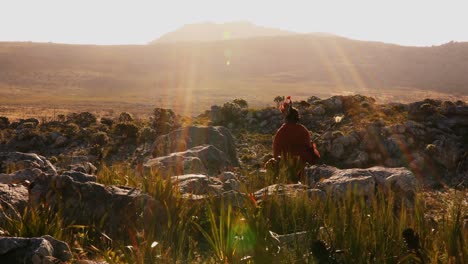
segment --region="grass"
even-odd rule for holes
[[[28,207],[25,212],[8,218],[2,228],[13,236],[39,236],[48,234],[68,242],[76,259],[88,258],[117,263],[319,263],[465,263],[468,255],[466,243],[468,236],[467,231],[463,229],[463,218],[468,206],[462,202],[467,191],[455,193],[449,211],[435,226],[425,217],[426,207],[421,197],[417,194],[414,207],[408,207],[396,197],[379,192],[371,197],[357,196],[350,190],[344,199],[311,197],[305,191],[293,197],[275,194],[256,202],[249,197],[249,193],[257,187],[287,181],[285,176],[293,170],[287,162],[280,164],[279,173],[268,170],[264,178],[256,177],[255,182],[247,183],[241,188],[245,191],[244,205],[240,207],[227,198],[213,197],[197,201],[183,199],[173,184],[153,173],[121,164],[112,166],[102,166],[98,174],[98,181],[103,184],[126,185],[140,188],[164,204],[168,219],[159,233],[151,226],[143,230],[129,231],[130,243],[123,243],[116,238],[110,238],[99,232],[97,227],[85,226],[62,226],[63,220],[60,213],[44,205],[37,207]],[[289,234],[306,231],[303,236],[294,236],[287,242],[279,242],[270,233]],[[419,236],[415,247],[403,234],[408,227]]]

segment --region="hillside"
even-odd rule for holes
[[[379,100],[388,101],[392,100],[409,101],[423,97],[452,95],[463,100],[468,96],[468,43],[452,43],[431,47],[407,47],[375,42],[358,41],[335,36],[293,35],[292,36],[268,37],[209,42],[122,46],[69,45],[38,43],[0,43],[0,102],[5,103],[36,103],[119,102],[136,103],[166,106],[182,112],[198,112],[215,103],[220,103],[234,97],[243,97],[253,105],[262,106],[272,103],[272,98],[277,95],[288,94],[304,99],[311,94],[321,97],[346,93],[362,93],[374,96]]]
[[[218,23],[205,22],[205,23],[188,24],[172,32],[170,32],[153,41],[152,44],[163,43],[186,42],[215,41],[232,39],[236,39],[271,36],[285,36],[294,34],[293,32],[277,29],[258,26],[248,22],[234,22],[218,24]]]

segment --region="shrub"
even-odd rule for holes
[[[133,124],[129,124],[122,123],[118,124],[114,127],[114,133],[118,136],[120,136],[127,139],[137,139],[139,130],[137,126]]]
[[[8,118],[4,116],[0,116],[0,129],[4,129],[9,128],[7,127],[11,124],[10,123]]]
[[[238,105],[241,109],[245,109],[248,108],[248,104],[246,100],[239,98],[238,99],[234,99],[233,102],[233,103]]]
[[[159,135],[166,134],[170,132],[172,130],[179,126],[175,113],[170,109],[159,108],[155,108],[153,111],[152,128],[155,129],[156,133]]]
[[[82,112],[78,114],[77,113],[73,113],[69,114],[67,118],[68,122],[71,122],[76,124],[80,126],[81,127],[88,127],[92,124],[96,123],[97,119],[95,115],[89,112]]]
[[[100,119],[100,123],[109,126],[107,127],[112,127],[112,126],[114,123],[113,119],[111,118],[104,117]]]
[[[145,143],[153,140],[156,138],[157,134],[155,130],[149,127],[145,127],[141,129],[139,133],[139,142],[141,143]]]
[[[93,134],[92,138],[92,142],[97,145],[100,146],[104,146],[108,144],[110,140],[107,134],[107,133],[100,131],[94,134]]]
[[[285,98],[284,96],[276,96],[273,101],[276,103],[276,107],[278,108],[281,102],[282,102],[286,99]]]
[[[121,123],[129,123],[134,121],[134,119],[132,115],[133,114],[131,114],[127,112],[122,112],[119,116],[118,122],[119,121]]]
[[[80,127],[76,124],[74,123],[70,123],[66,125],[62,132],[64,132],[62,133],[68,137],[68,138],[72,138],[78,135],[80,131]]]

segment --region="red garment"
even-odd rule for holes
[[[310,136],[309,132],[306,127],[300,124],[292,123],[284,123],[278,130],[275,136],[273,144],[273,151],[274,157],[289,155],[292,156],[298,156],[303,162],[307,162],[311,164],[315,164],[317,158],[313,155],[313,151],[311,147]]]

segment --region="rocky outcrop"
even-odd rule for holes
[[[174,176],[170,178],[174,185],[178,187],[180,193],[183,194],[208,195],[215,195],[223,192],[223,186],[221,181],[214,177],[209,177],[205,175],[195,174],[188,174],[186,175]]]
[[[317,188],[326,191],[330,191],[332,195],[343,197],[350,190],[359,194],[369,196],[375,193],[376,190],[381,189],[385,191],[393,191],[397,196],[412,200],[417,189],[417,181],[415,176],[412,172],[405,168],[396,168],[374,167],[366,169],[339,169],[334,167],[323,165],[318,166],[313,166],[306,168],[306,173],[310,187]]]
[[[170,155],[151,159],[145,162],[144,167],[150,169],[163,176],[177,175],[191,173],[199,173],[211,175],[216,175],[228,167],[233,166],[230,159],[226,155],[224,152],[212,145],[200,145],[202,146],[197,146],[182,152],[171,153]]]
[[[45,157],[32,153],[10,152],[0,152],[0,173],[10,172],[15,171],[26,169],[31,169],[35,168],[39,169],[44,172],[56,174],[57,173],[56,169]]]
[[[234,143],[234,140],[230,132],[227,128],[218,126],[192,126],[188,127],[184,127],[176,130],[168,134],[158,137],[154,143],[152,149],[153,157],[158,157],[167,156],[173,153],[186,151],[198,146],[206,145],[210,145],[224,153],[232,166],[238,166],[239,164]]]
[[[0,184],[0,231],[3,223],[6,217],[15,218],[20,216],[26,207],[29,199],[28,189],[24,186],[19,184]]]
[[[57,240],[50,236],[46,235],[45,236],[34,238],[8,237],[0,237],[0,263],[31,263],[35,264],[48,263],[64,263],[70,261],[72,258],[72,254],[69,247],[65,242]]]
[[[91,226],[100,224],[103,231],[116,237],[126,237],[128,230],[134,228],[138,230],[144,228],[151,227],[157,229],[166,219],[165,211],[163,205],[147,194],[141,192],[139,189],[126,187],[106,186],[93,182],[79,182],[74,180],[68,176],[52,176],[44,174],[38,178],[30,188],[30,201],[32,205],[41,203],[45,203],[53,208],[61,208],[64,220],[68,223]]]

